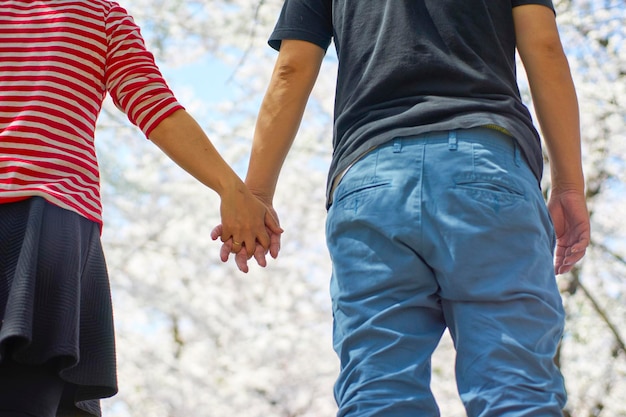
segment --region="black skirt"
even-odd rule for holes
[[[110,397],[117,392],[116,366],[113,321],[110,287],[97,224],[73,212],[57,207],[39,196],[18,202],[0,205],[0,363],[8,359],[21,364],[55,366],[61,379],[66,382],[59,415],[101,416],[99,398]]]

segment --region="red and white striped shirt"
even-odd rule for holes
[[[98,167],[94,144],[95,126],[105,95],[109,93],[117,107],[128,115],[129,120],[140,128],[146,136],[165,118],[181,107],[168,87],[155,63],[153,55],[147,51],[139,29],[127,12],[115,2],[103,0],[0,0],[0,204],[17,201],[33,196],[42,196],[55,205],[74,211],[95,222],[102,223]]]

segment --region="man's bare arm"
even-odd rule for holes
[[[265,95],[257,118],[249,166],[245,182],[252,193],[273,210],[273,199],[278,178],[285,159],[292,145],[300,125],[304,111],[313,87],[317,79],[325,51],[317,45],[308,42],[295,40],[283,40],[267,91]],[[280,245],[280,234],[270,233],[270,254],[276,258]],[[239,269],[244,272],[248,271],[246,252],[241,250],[235,257]],[[258,264],[265,265],[265,254],[268,252],[258,245],[253,253]],[[227,261],[229,254],[232,250],[230,241],[226,241],[221,250],[222,261]],[[220,225],[212,231],[212,236],[215,240],[221,233]]]
[[[280,171],[298,130],[312,89],[316,81],[324,55],[324,50],[316,45],[308,42],[295,40],[283,40],[268,88],[263,100],[257,119],[249,167],[245,182],[252,192],[267,203],[271,204]]]
[[[555,273],[567,273],[583,256],[590,239],[590,228],[584,193],[584,180],[581,157],[581,143],[578,102],[568,62],[562,47],[553,11],[542,5],[525,5],[513,8],[513,13],[518,50],[527,73],[533,101],[550,161],[552,188],[548,205],[554,223],[557,236],[557,243],[555,263]]]

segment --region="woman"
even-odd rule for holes
[[[225,228],[224,239],[232,239],[238,252],[243,247],[251,256],[256,244],[269,248],[268,230],[274,234],[283,232],[266,207],[256,199],[218,153],[197,123],[179,104],[165,82],[150,52],[146,50],[139,28],[125,10],[116,3],[106,0],[74,0],[52,1],[0,0],[0,320],[0,416],[100,416],[99,399],[114,395],[117,391],[112,310],[108,278],[100,241],[102,223],[98,168],[93,141],[96,121],[107,91],[119,109],[174,161],[221,196],[220,211]]]

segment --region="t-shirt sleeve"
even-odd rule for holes
[[[539,5],[543,5],[549,8],[554,11],[555,11],[554,6],[552,0],[512,0],[512,7],[515,7],[523,5],[535,4]]]
[[[106,31],[108,45],[106,55],[106,70],[105,74],[107,90],[116,106],[126,114],[130,121],[141,129],[146,136],[165,118],[177,110],[184,108],[177,101],[174,95],[166,83],[156,63],[153,55],[147,50],[139,28],[125,10],[115,3],[106,17]]]
[[[281,41],[285,39],[289,39],[306,41],[317,45],[326,51],[329,46],[333,36],[332,19],[332,0],[285,0],[277,23],[268,41],[269,45],[276,50],[280,49]]]

